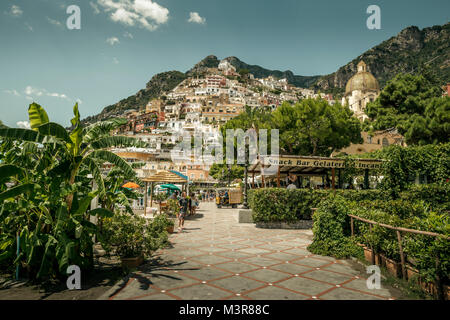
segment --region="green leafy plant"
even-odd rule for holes
[[[158,215],[152,222],[145,218],[125,213],[115,214],[113,218],[105,219],[100,238],[102,245],[106,252],[110,254],[114,252],[122,258],[130,258],[144,256],[149,256],[155,251],[168,243],[168,236],[166,230],[170,223],[164,215]]]

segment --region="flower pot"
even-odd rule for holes
[[[419,274],[418,270],[417,270],[411,266],[407,265],[406,267],[407,275],[408,280],[412,280],[416,279],[417,281]]]
[[[401,264],[391,259],[387,258],[384,256],[382,256],[382,264],[387,270],[390,274],[396,277],[401,277]]]
[[[121,257],[122,267],[126,267],[130,269],[133,268],[135,268],[139,266],[144,262],[144,258],[141,256],[137,257],[129,258],[122,258]]]
[[[373,250],[367,247],[364,247],[364,255],[367,262],[372,263],[372,256],[375,255],[375,264],[377,265],[381,265],[381,258],[379,254],[373,252]]]
[[[166,229],[169,234],[170,232],[170,234],[174,232],[174,225],[170,226],[169,225]]]

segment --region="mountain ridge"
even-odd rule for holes
[[[367,65],[369,71],[373,73],[382,87],[399,72],[416,72],[425,65],[429,68],[441,83],[450,82],[450,23],[420,29],[416,26],[410,26],[402,30],[396,35],[371,48],[334,72],[328,75],[306,76],[296,75],[291,71],[270,70],[257,65],[248,64],[233,55],[224,59],[234,66],[236,70],[247,69],[257,78],[272,76],[279,78],[286,78],[290,84],[300,87],[311,88],[323,92],[341,95],[349,78],[356,73],[358,61],[364,60]],[[103,109],[99,114],[85,118],[83,122],[93,122],[119,115],[128,109],[139,109],[145,107],[148,101],[170,91],[186,78],[204,72],[209,68],[216,68],[221,61],[214,55],[208,55],[186,72],[170,71],[157,74],[147,83],[145,88],[140,90],[135,94]]]

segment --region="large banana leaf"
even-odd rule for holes
[[[93,216],[107,217],[111,217],[115,214],[111,211],[103,208],[97,208],[90,211],[89,210],[89,214]]]
[[[43,138],[44,137],[37,132],[29,129],[17,128],[0,128],[0,137],[2,137],[14,140],[21,141],[38,142],[42,142]]]
[[[130,165],[124,160],[120,157],[113,153],[109,151],[103,150],[96,150],[89,154],[87,157],[100,159],[111,163],[123,170],[126,175],[133,176],[135,175],[135,173]]]
[[[80,120],[80,115],[78,109],[78,103],[76,103],[73,109],[74,114],[74,118],[71,119],[72,126],[74,127],[70,135],[70,137],[72,145],[72,152],[73,156],[77,156],[79,154],[82,141],[82,136],[83,132],[82,127]]]
[[[105,191],[105,187],[104,180],[102,176],[101,172],[94,159],[90,158],[91,157],[87,157],[83,159],[83,161],[88,167],[91,173],[92,174],[97,185],[98,190],[100,195],[103,195]]]
[[[4,165],[0,165],[0,183],[8,178],[12,176],[15,176],[23,173],[23,169],[14,165],[6,164]]]
[[[6,199],[13,198],[24,193],[29,192],[33,190],[36,184],[28,183],[27,184],[23,184],[9,189],[1,193],[0,194],[0,202],[5,200]]]
[[[31,103],[28,110],[29,117],[29,121],[32,129],[37,130],[37,128],[43,124],[48,123],[49,119],[47,114],[45,110],[39,105],[35,103]]]
[[[89,142],[98,139],[102,136],[109,135],[111,131],[127,123],[127,119],[121,118],[115,118],[96,123],[84,128],[84,141]]]
[[[73,143],[66,129],[57,123],[50,122],[37,127],[38,132],[42,135],[47,136],[52,136],[64,141],[65,142],[69,144]]]

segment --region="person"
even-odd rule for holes
[[[180,231],[182,231],[184,227],[184,223],[185,217],[188,211],[188,208],[189,202],[186,196],[186,192],[183,192],[180,199],[179,200],[178,205],[179,203],[179,209],[178,218],[179,222],[178,229]]]
[[[197,199],[195,194],[193,194],[190,200],[191,200],[190,215],[194,215],[198,204]]]
[[[294,183],[290,183],[287,187],[288,190],[297,189],[296,185]]]

